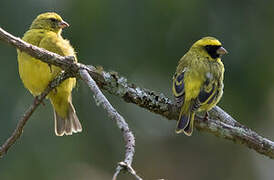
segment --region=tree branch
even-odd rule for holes
[[[195,126],[198,130],[208,132],[222,138],[230,140],[238,144],[242,144],[254,150],[259,153],[274,159],[274,142],[268,139],[261,136],[247,127],[239,123],[223,110],[220,107],[216,106],[209,113],[209,120],[205,120],[199,116],[195,116]],[[153,91],[146,89],[141,88],[132,83],[128,83],[126,78],[122,77],[119,77],[117,73],[107,72],[102,72],[101,75],[102,77],[96,79],[100,87],[110,93],[120,97],[126,102],[135,104],[150,111],[163,116],[170,120],[177,120],[179,115],[179,108],[168,98],[162,93],[157,93]],[[96,70],[89,70],[93,72]]]
[[[16,141],[21,135],[23,131],[23,129],[25,125],[33,113],[36,109],[43,101],[50,91],[56,87],[62,82],[69,77],[68,74],[64,73],[62,73],[52,81],[42,94],[36,97],[35,98],[32,105],[31,105],[22,117],[18,122],[16,127],[13,133],[12,134],[5,142],[0,148],[0,158],[3,157],[4,153],[5,155],[9,149]]]
[[[77,74],[79,69],[86,69],[94,80],[95,80],[99,87],[110,93],[120,97],[125,101],[129,103],[133,103],[150,111],[163,116],[171,120],[177,120],[179,112],[179,110],[173,102],[162,93],[157,93],[147,89],[140,88],[133,84],[127,82],[127,79],[123,77],[119,77],[117,73],[113,72],[107,72],[100,70],[98,70],[92,66],[88,66],[78,63],[74,63],[71,61],[71,57],[60,57],[60,56],[24,42],[18,38],[17,39],[0,28],[0,39],[17,48],[30,54],[34,57],[40,59],[44,62],[58,66],[70,72],[74,76],[80,76]],[[222,138],[227,139],[239,144],[242,144],[262,154],[271,158],[274,158],[274,142],[261,136],[247,127],[244,126],[239,123],[219,107],[215,107],[210,112],[209,120],[207,121],[197,116],[195,119],[195,127],[199,130],[208,132]]]
[[[23,41],[19,38],[17,38],[8,33],[1,28],[0,29],[0,39],[16,47],[20,50],[26,52],[32,56],[45,62],[49,64],[58,66],[66,71],[67,76],[76,76],[81,77],[95,94],[95,99],[102,104],[107,111],[110,117],[115,120],[118,127],[123,133],[124,139],[126,143],[126,147],[125,158],[124,162],[120,162],[112,179],[115,180],[122,169],[130,173],[138,180],[142,180],[131,166],[135,150],[135,139],[133,134],[130,130],[127,123],[124,119],[112,106],[105,97],[95,82],[90,76],[86,69],[90,69],[84,65],[74,62],[74,57],[71,56],[63,57],[57,54],[48,51],[38,47],[36,47]],[[38,101],[34,101],[34,103],[26,113],[26,115],[19,121],[18,125],[13,134],[7,141],[3,146],[3,152],[6,152],[9,147],[19,138],[22,133],[22,130],[26,122],[37,107],[47,95],[53,88],[58,86],[61,82],[57,83],[53,81],[41,96],[37,97]]]
[[[83,81],[88,85],[95,96],[94,97],[98,104],[102,105],[107,112],[111,119],[112,119],[117,122],[116,123],[119,129],[122,131],[125,142],[126,143],[125,148],[125,158],[124,162],[120,162],[113,177],[113,180],[117,180],[116,179],[121,170],[123,169],[129,172],[134,176],[135,176],[137,180],[142,180],[136,173],[134,169],[131,166],[133,159],[133,158],[135,151],[134,146],[135,148],[135,139],[126,122],[122,116],[116,111],[103,94],[96,84],[96,83],[90,76],[87,70],[80,70],[80,75]]]

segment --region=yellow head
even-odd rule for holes
[[[209,57],[210,60],[215,60],[219,58],[221,56],[228,53],[222,46],[221,42],[215,38],[213,37],[205,37],[195,42],[192,46],[190,50],[193,51],[197,51],[203,56]]]
[[[38,15],[34,21],[32,23],[30,29],[42,29],[52,31],[58,33],[60,33],[62,29],[69,26],[69,24],[64,21],[63,20],[59,15],[53,12],[48,12],[46,13],[45,13]]]

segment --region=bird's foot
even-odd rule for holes
[[[50,64],[48,64],[50,71],[51,74],[52,72],[52,65]]]
[[[34,101],[33,103],[36,104],[38,104],[39,100],[39,96],[35,96]]]
[[[76,61],[75,56],[66,56],[65,59],[71,63],[77,62]]]
[[[40,96],[35,96],[34,100],[34,104],[38,104],[40,100]],[[44,107],[45,105],[45,104],[43,100],[42,99],[41,103]]]
[[[45,104],[43,100],[42,99],[41,103],[44,107],[45,105]]]
[[[55,88],[51,91],[55,94],[57,94],[58,91],[57,88]]]
[[[204,120],[208,121],[209,119],[209,113],[206,111],[204,118]]]

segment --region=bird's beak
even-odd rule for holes
[[[216,52],[218,53],[216,54],[223,55],[224,55],[228,53],[228,52],[225,48],[221,47],[219,48],[218,48]]]
[[[63,29],[64,28],[69,27],[69,24],[66,22],[62,20],[62,22],[61,20],[58,24],[59,27]]]

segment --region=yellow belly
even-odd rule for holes
[[[34,58],[23,52],[19,52],[18,55],[18,59],[19,73],[25,87],[35,96],[36,96],[42,93],[48,85],[51,80],[57,75],[56,72],[56,67],[53,67],[50,69],[49,65],[38,60]]]

